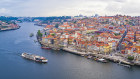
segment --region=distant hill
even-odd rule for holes
[[[19,18],[15,17],[12,17],[0,16],[0,20],[6,22],[12,21],[13,20],[17,20]]]

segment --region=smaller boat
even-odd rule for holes
[[[42,47],[40,48],[50,50],[52,48],[48,47]]]
[[[24,58],[32,60],[37,62],[46,63],[49,61],[44,57],[33,54],[26,53],[22,53],[21,56]]]
[[[93,57],[90,55],[86,58],[91,59]]]
[[[131,66],[129,65],[121,64],[125,67],[131,68]]]
[[[107,60],[102,58],[96,60],[103,63],[107,63]]]
[[[93,60],[97,61],[98,58],[97,57],[93,57]]]
[[[131,68],[131,66],[130,65],[122,64],[120,61],[118,64],[125,67]]]
[[[33,37],[35,35],[32,33],[31,32],[30,37]]]
[[[82,54],[81,56],[83,57],[86,56]]]

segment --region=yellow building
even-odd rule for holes
[[[111,46],[107,44],[105,44],[104,47],[104,53],[106,54],[111,52],[112,50],[111,51]]]

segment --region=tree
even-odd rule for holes
[[[120,33],[114,33],[115,37],[116,36],[120,35]]]
[[[42,37],[43,35],[40,31],[39,29],[37,33],[39,37]]]
[[[54,32],[53,34],[50,35],[55,36]]]
[[[94,36],[92,36],[91,39],[91,41],[94,41]]]
[[[128,56],[128,60],[132,60],[130,61],[134,60],[134,56]]]
[[[46,35],[47,35],[46,31],[45,34]]]
[[[78,21],[74,21],[74,24],[78,23],[76,22]]]
[[[114,23],[111,23],[111,25],[114,25]]]
[[[59,26],[59,24],[55,24],[55,28],[58,28]]]

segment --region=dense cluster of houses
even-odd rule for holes
[[[104,16],[96,17],[80,18],[72,18],[69,22],[65,22],[62,24],[57,28],[53,27],[56,25],[47,25],[42,32],[43,33],[42,40],[43,43],[59,45],[59,46],[68,47],[70,46],[78,50],[78,48],[82,50],[82,49],[86,51],[97,51],[100,53],[108,54],[116,50],[117,47],[120,43],[122,47],[121,51],[122,49],[121,53],[126,54],[126,53],[128,54],[135,53],[140,54],[140,28],[139,23],[140,18],[128,16],[117,15],[115,16]],[[124,38],[123,36],[125,32],[127,32],[125,36]],[[120,40],[123,40],[121,43]]]
[[[7,30],[19,28],[19,26],[17,24],[5,22],[4,21],[0,21],[0,30]]]
[[[122,45],[124,49],[123,48],[122,53],[126,54],[133,55],[140,58],[140,56],[137,54],[140,54],[140,26],[134,26],[132,27],[127,27],[128,31],[122,43]]]

